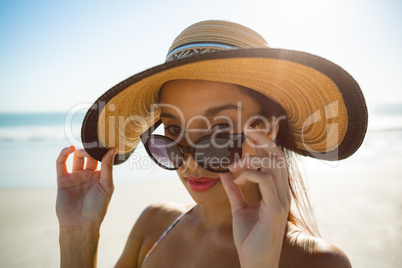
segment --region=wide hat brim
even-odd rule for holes
[[[308,53],[290,50],[269,48],[249,48],[217,51],[174,60],[146,70],[123,81],[106,92],[91,106],[84,119],[81,133],[84,147],[91,157],[100,161],[110,147],[118,149],[114,164],[120,164],[127,160],[139,143],[141,134],[160,118],[155,105],[158,101],[158,93],[163,84],[171,80],[186,79],[214,81],[235,84],[256,90],[281,104],[285,111],[300,154],[324,160],[340,160],[351,156],[362,144],[367,128],[368,115],[365,100],[358,84],[345,70],[328,60]]]

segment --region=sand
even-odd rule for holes
[[[362,163],[360,165],[340,164],[336,167],[329,166],[324,163],[311,162],[306,167],[306,180],[309,186],[313,207],[322,236],[338,246],[347,253],[354,267],[376,268],[401,267],[402,263],[402,191],[402,169],[395,166],[378,168]],[[55,213],[56,189],[20,189],[18,190],[0,190],[0,267],[59,267],[58,225]],[[123,249],[127,237],[138,215],[148,204],[165,201],[182,202],[193,202],[177,178],[173,178],[160,182],[143,182],[117,185],[108,213],[102,226],[98,258],[98,267],[113,267]]]

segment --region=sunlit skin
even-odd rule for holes
[[[207,171],[198,165],[191,156],[187,156],[186,161],[177,172],[184,185],[198,205],[194,209],[180,224],[152,254],[150,258],[145,262],[144,267],[161,267],[165,261],[171,259],[177,267],[188,267],[197,262],[200,267],[234,267],[239,266],[239,255],[233,240],[237,238],[239,247],[254,247],[248,242],[243,243],[244,236],[253,232],[250,227],[258,227],[258,209],[244,210],[243,215],[239,214],[238,236],[233,237],[233,220],[231,206],[226,191],[231,191],[234,203],[241,203],[240,192],[230,188],[240,187],[232,182],[234,178],[242,179],[240,176],[245,170],[235,170],[224,178],[220,174]],[[243,130],[248,119],[258,114],[260,109],[255,103],[252,98],[242,93],[237,86],[228,84],[200,81],[181,80],[167,83],[163,88],[161,95],[161,103],[177,107],[182,116],[174,109],[164,106],[161,111],[161,118],[165,128],[165,135],[176,139],[175,133],[172,128],[185,125],[189,140],[183,139],[182,145],[187,145],[204,135],[210,122],[211,130],[220,129],[219,124],[226,124],[231,120],[233,130]],[[253,262],[244,257],[245,267],[260,263],[278,263],[281,245],[286,222],[286,215],[280,215],[280,224],[275,223],[275,234],[270,237],[270,242],[277,250],[271,250],[271,254],[254,251]],[[246,175],[240,183],[242,191],[248,202],[247,206],[258,207],[261,200],[259,185],[248,180]],[[189,186],[187,177],[206,177],[219,179],[218,183],[208,190],[203,192],[193,191]],[[243,145],[243,154],[257,155],[256,150],[246,141]],[[181,251],[192,247],[198,249],[187,254],[178,256]],[[240,107],[242,110],[232,108],[224,109],[218,108],[229,105]],[[213,245],[208,237],[220,238]],[[264,234],[255,232],[256,236],[251,235],[252,240]],[[205,116],[212,109],[218,112]],[[289,198],[289,194],[284,193],[284,199]],[[276,133],[270,133],[272,140]],[[222,179],[226,181],[226,190],[223,183]],[[268,137],[260,133],[263,138]],[[216,252],[222,253],[216,256]],[[183,232],[177,233],[178,229]],[[263,172],[253,170],[258,173]],[[289,205],[288,201],[285,206]]]
[[[230,172],[221,174],[208,171],[199,166],[191,156],[186,155],[186,160],[177,171],[180,180],[197,204],[169,233],[155,249],[142,267],[240,267],[244,268],[273,267],[351,267],[347,257],[340,249],[320,238],[314,238],[304,233],[287,220],[291,201],[286,167],[280,166],[265,167],[252,164],[270,157],[284,160],[285,155],[272,141],[278,133],[278,126],[261,124],[254,129],[246,129],[251,117],[258,115],[259,107],[251,97],[245,94],[235,85],[204,81],[178,80],[165,84],[161,93],[161,102],[177,107],[181,114],[177,110],[162,106],[161,117],[165,130],[165,135],[174,139],[178,129],[186,132],[189,138],[180,140],[180,145],[185,145],[196,140],[207,132],[223,129],[229,118],[232,122],[232,132],[244,131],[250,139],[243,144],[243,158],[230,167]],[[96,161],[92,159],[82,150],[77,150],[74,155],[72,173],[67,172],[66,159],[74,150],[73,146],[62,150],[57,162],[58,176],[58,191],[57,210],[60,226],[61,267],[94,267],[96,260],[96,252],[99,236],[99,227],[105,215],[113,192],[112,163],[115,151],[110,150],[102,161],[101,171],[96,171]],[[126,247],[115,267],[140,267],[145,255],[159,237],[180,214],[190,209],[192,205],[159,204],[148,207],[138,219],[127,241]],[[214,178],[219,181],[206,191],[194,191],[189,185],[187,177],[197,178],[202,177]],[[312,241],[314,248],[307,249],[303,247],[306,241]],[[267,145],[256,150],[253,145]],[[234,109],[240,103],[242,110]],[[86,168],[84,164],[84,158],[88,158]],[[208,113],[207,119],[200,119]],[[176,128],[185,125],[184,130]],[[196,129],[201,131],[190,131]]]
[[[183,125],[187,127],[189,141],[183,138],[180,144],[186,145],[207,134],[209,124],[213,131],[227,127],[231,123],[233,132],[243,131],[244,124],[253,116],[258,115],[259,111],[259,107],[255,105],[251,97],[245,95],[234,85],[219,83],[196,81],[172,81],[164,86],[161,96],[161,103],[168,103],[174,107],[178,107],[181,114],[175,109],[167,107],[162,107],[161,113],[161,117],[165,130],[165,135],[174,139],[177,137],[169,133],[175,126],[179,127]],[[181,168],[177,170],[177,174],[192,197],[200,206],[207,205],[211,208],[216,208],[222,205],[226,207],[229,206],[228,199],[220,179],[219,173],[214,173],[206,170],[199,166],[191,156],[187,155],[184,163]],[[207,177],[219,179],[218,183],[206,192],[198,192],[190,189],[186,177]],[[260,194],[258,189],[258,185],[249,182],[242,185],[243,192],[252,203],[260,199]],[[217,107],[221,107],[228,104],[232,104],[235,107],[222,110],[209,116],[204,116],[206,111]],[[244,142],[243,147],[243,156],[247,154],[256,155],[256,152],[250,142]],[[215,222],[219,221],[217,216],[212,220]],[[239,176],[239,172],[234,172],[235,177]],[[272,140],[275,134],[269,136]],[[239,106],[242,110],[234,109]],[[223,212],[229,212],[226,208]],[[203,219],[208,221],[208,217]]]

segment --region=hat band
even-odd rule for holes
[[[202,54],[219,50],[228,49],[235,49],[239,47],[236,47],[223,44],[213,43],[197,43],[195,44],[191,44],[180,46],[174,49],[170,52],[168,54],[166,57],[166,62],[193,55],[198,54]]]

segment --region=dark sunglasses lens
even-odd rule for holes
[[[241,158],[241,143],[237,142],[237,137],[234,138],[229,136],[230,137],[212,137],[201,141],[197,143],[196,152],[196,162],[198,163],[208,170],[213,171],[220,172],[228,170],[228,166],[235,161]]]
[[[176,169],[180,167],[183,161],[183,155],[177,145],[171,141],[160,137],[152,137],[148,140],[147,144],[149,152],[151,153],[154,160],[162,166],[169,169]]]

